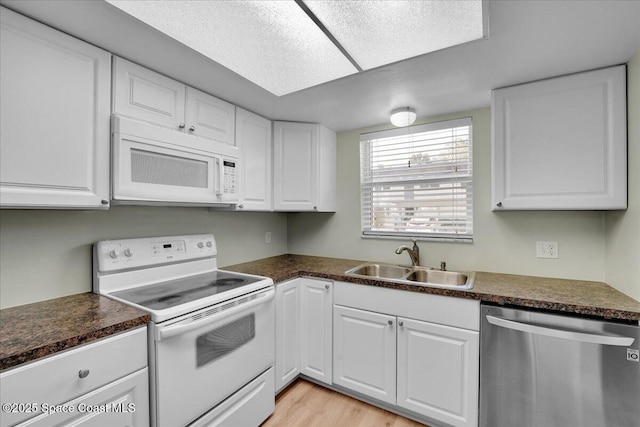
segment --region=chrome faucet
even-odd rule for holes
[[[405,249],[408,253],[411,259],[413,267],[414,266],[419,266],[419,248],[417,244],[416,240],[412,240],[413,246],[412,248],[409,247],[405,245],[398,247],[395,251],[396,254],[401,254]]]

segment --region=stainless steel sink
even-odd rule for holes
[[[406,277],[407,280],[416,282],[419,284],[430,284],[469,289],[473,285],[472,281],[470,286],[468,286],[470,276],[475,273],[467,272],[443,271],[430,269],[414,268],[414,270],[410,275]]]
[[[359,276],[363,276],[376,278],[399,279],[406,277],[412,270],[411,268],[397,265],[393,265],[373,263],[367,263],[354,268],[346,272],[346,274]]]
[[[388,281],[397,283],[452,289],[472,289],[476,272],[467,272],[445,271],[436,270],[426,267],[412,267],[399,265],[369,262],[353,268],[345,272],[346,275],[357,277]]]

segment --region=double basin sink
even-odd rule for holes
[[[369,262],[358,266],[346,271],[345,274],[349,276],[369,279],[382,280],[397,283],[440,288],[467,290],[473,287],[475,272],[466,272],[446,271],[436,270],[428,267],[409,266]]]

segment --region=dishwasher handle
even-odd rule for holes
[[[497,326],[524,332],[534,334],[569,340],[588,343],[616,346],[629,346],[633,343],[635,339],[631,337],[595,334],[559,329],[535,325],[527,323],[519,322],[498,317],[487,315],[486,318],[489,323]]]

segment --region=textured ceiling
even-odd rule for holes
[[[388,124],[389,113],[392,109],[404,106],[415,107],[419,118],[480,107],[490,106],[491,89],[525,82],[627,62],[640,46],[640,1],[490,1],[489,6],[489,37],[366,71],[284,96],[278,97],[126,14],[103,1],[30,1],[0,0],[1,4],[103,48],[271,119],[318,122],[336,131],[341,131]]]

